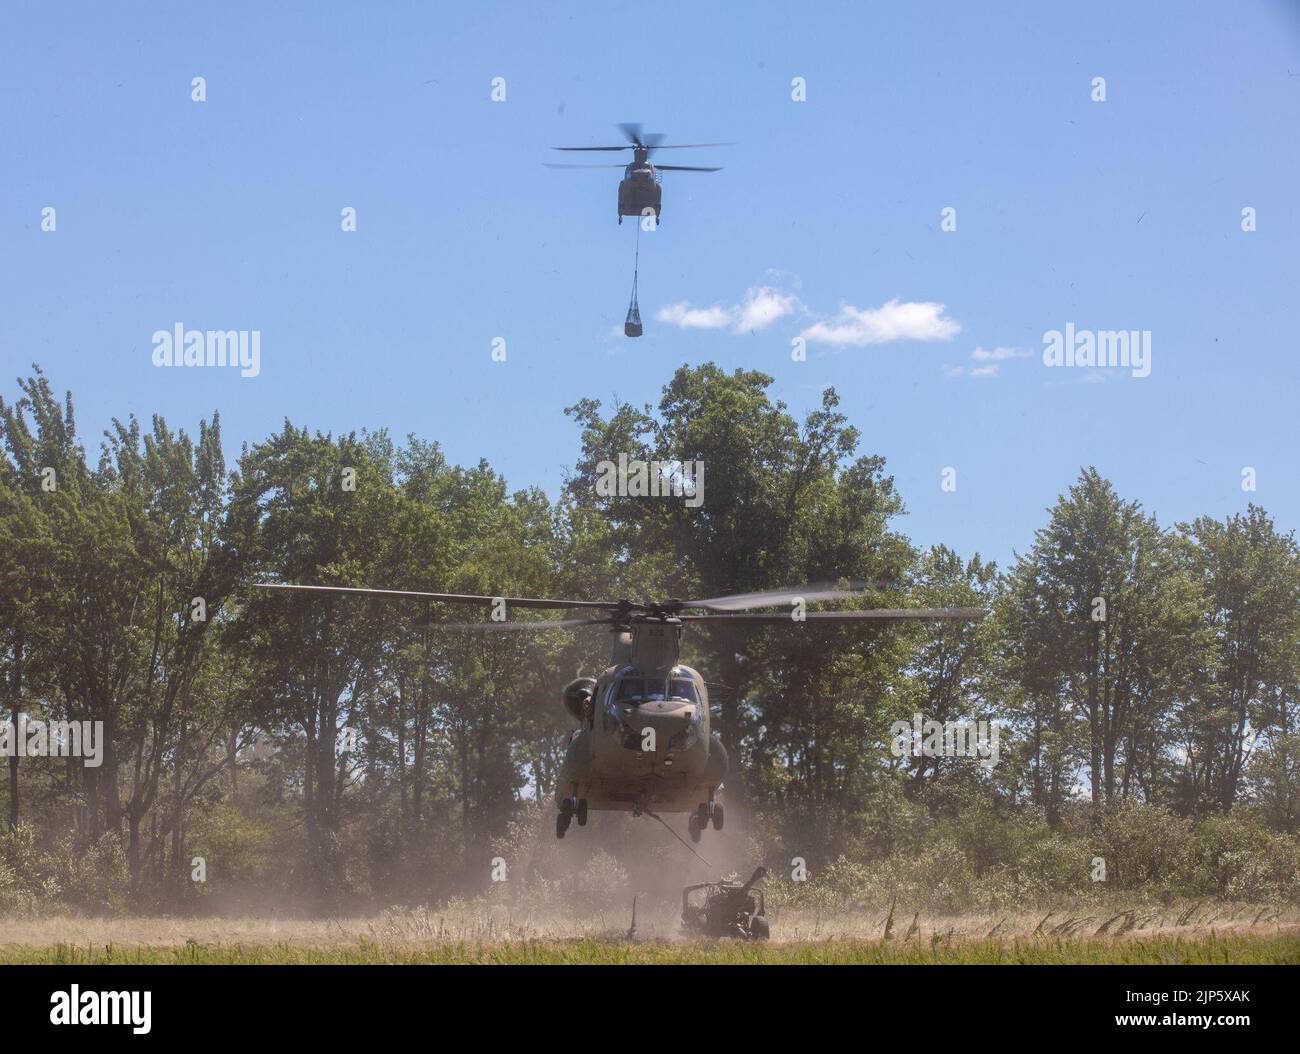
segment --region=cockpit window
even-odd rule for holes
[[[618,681],[613,698],[614,703],[640,700],[655,701],[674,699],[697,703],[699,699],[694,684],[691,680],[678,678],[667,679],[659,678],[624,677]]]

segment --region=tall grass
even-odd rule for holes
[[[408,944],[363,939],[345,944],[312,947],[295,944],[197,943],[167,946],[57,944],[45,947],[16,945],[0,947],[0,959],[7,963],[81,965],[118,964],[198,965],[225,964],[481,964],[493,965],[632,964],[804,964],[808,965],[961,964],[1300,964],[1300,929],[1271,933],[1245,932],[1209,933],[1192,937],[1171,935],[1123,939],[1054,937],[951,939],[937,935],[925,940],[894,941],[847,939],[769,943],[726,941],[624,941],[595,939],[499,941],[442,941]]]

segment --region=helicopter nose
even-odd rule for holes
[[[647,728],[654,730],[655,753],[662,753],[668,750],[673,737],[689,728],[694,718],[695,707],[687,702],[666,700],[643,703],[628,715],[638,734],[643,734]]]

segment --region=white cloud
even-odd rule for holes
[[[759,286],[748,289],[741,304],[731,306],[715,305],[705,308],[693,307],[686,301],[664,306],[656,314],[657,320],[683,328],[714,329],[730,328],[737,333],[751,332],[764,329],[779,319],[793,313],[798,305],[797,297],[768,286]]]
[[[1033,353],[1029,351],[1005,347],[995,347],[989,350],[981,346],[975,348],[970,355],[970,360],[977,365],[950,365],[945,368],[945,376],[952,378],[967,376],[973,378],[992,378],[1000,375],[1001,366],[1003,362],[1015,359],[1031,357]]]
[[[738,332],[746,332],[763,329],[779,319],[793,313],[797,304],[796,297],[771,287],[764,286],[747,289],[744,301],[737,310],[737,315],[734,329]]]
[[[695,308],[690,306],[688,302],[683,301],[676,304],[667,305],[659,310],[656,317],[659,321],[675,325],[681,328],[716,329],[727,327],[731,320],[730,310],[716,305],[710,308]]]
[[[990,350],[977,346],[971,354],[971,359],[980,362],[997,362],[1014,358],[1026,358],[1032,355],[1032,351],[1003,347],[996,347]]]
[[[892,298],[879,308],[862,309],[846,304],[841,306],[839,313],[831,320],[818,322],[803,331],[801,336],[808,341],[840,346],[860,346],[903,341],[930,341],[949,340],[961,331],[960,323],[944,315],[945,305],[934,302],[903,302]]]

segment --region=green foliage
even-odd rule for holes
[[[114,420],[93,463],[77,435],[71,395],[61,401],[38,368],[0,408],[0,702],[4,714],[103,722],[108,745],[100,769],[24,757],[0,784],[9,825],[0,836],[0,911],[35,911],[53,899],[87,910],[270,907],[298,912],[517,894],[491,883],[489,862],[500,854],[517,880],[558,901],[618,912],[680,847],[625,818],[603,817],[601,846],[554,842],[549,801],[568,725],[556,692],[573,674],[599,672],[609,651],[604,631],[467,634],[438,627],[462,616],[422,601],[288,594],[253,587],[272,581],[454,591],[489,596],[704,596],[823,581],[862,583],[865,606],[974,606],[990,612],[982,622],[895,622],[746,631],[720,625],[687,637],[688,658],[718,686],[716,724],[733,760],[725,791],[733,829],[743,822],[756,858],[807,861],[812,881],[794,884],[773,868],[776,901],[819,908],[907,903],[938,911],[1115,894],[1294,901],[1300,897],[1300,551],[1260,509],[1166,528],[1089,467],[1052,508],[1029,549],[1005,569],[941,546],[918,552],[896,526],[904,505],[882,458],[865,453],[832,388],[801,418],[770,396],[771,376],[710,365],[677,369],[653,405],[571,406],[582,448],[557,502],[535,489],[513,491],[491,465],[453,466],[435,441],[376,433],[323,434],[292,423],[243,449],[227,472],[218,413],[187,434],[156,418]],[[600,462],[633,459],[705,462],[703,505],[598,494]],[[996,721],[1000,763],[896,753],[891,724],[919,715],[942,722]],[[207,861],[206,882],[191,879],[193,857]],[[1091,881],[1095,858],[1106,860],[1107,883]]]

